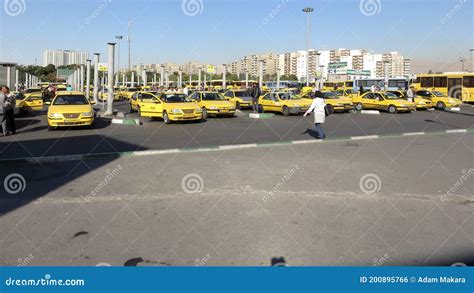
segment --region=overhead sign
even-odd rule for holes
[[[330,63],[328,64],[328,68],[337,68],[346,67],[348,66],[347,62],[333,62],[335,63]]]
[[[206,72],[210,74],[215,74],[216,72],[216,66],[212,65],[208,65],[207,68]]]
[[[98,63],[98,70],[103,72],[107,72],[108,70],[108,63]]]
[[[371,71],[369,70],[358,70],[348,69],[347,72],[348,75],[360,75],[369,76],[371,75]]]

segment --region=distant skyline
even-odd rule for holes
[[[24,5],[17,11],[4,4],[0,22],[1,40],[0,61],[26,64],[41,63],[43,51],[47,49],[77,50],[89,53],[100,52],[105,62],[106,42],[115,41],[116,34],[124,36],[121,45],[121,67],[128,65],[127,48],[128,21],[132,20],[132,64],[200,62],[204,63],[221,64],[240,59],[244,55],[267,52],[282,53],[306,49],[306,17],[301,10],[308,5],[315,9],[311,16],[311,49],[326,50],[342,48],[353,49],[366,49],[379,53],[397,51],[412,61],[413,72],[440,71],[461,71],[460,57],[465,59],[465,70],[471,67],[471,56],[469,49],[473,48],[473,13],[472,0],[444,0],[424,1],[366,0],[312,1],[280,0],[276,1],[218,0],[140,0],[136,1],[116,0],[85,0],[81,1],[65,0],[24,0]]]

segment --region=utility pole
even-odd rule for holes
[[[119,73],[120,73],[120,54],[121,48],[120,43],[121,45],[121,41],[123,38],[123,36],[121,35],[117,36],[114,37],[117,39],[117,45],[118,43],[117,50],[117,67],[116,72]],[[117,79],[119,79],[118,76]]]
[[[108,43],[108,91],[107,109],[105,114],[108,115],[112,115],[113,113],[114,90],[114,79],[115,49],[115,43]]]
[[[90,98],[90,83],[91,65],[91,61],[92,60],[88,59],[86,61],[86,96],[89,101]]]
[[[100,54],[98,53],[94,53],[95,56],[94,61],[94,78],[93,99],[96,104],[98,101],[98,97],[99,79],[99,70],[98,72]]]
[[[128,43],[128,66],[130,72],[131,70],[131,41],[132,43],[131,36],[131,29],[132,23],[130,20],[128,23],[128,35],[127,39]]]
[[[310,75],[309,66],[309,59],[310,39],[310,15],[314,10],[314,9],[310,7],[307,7],[303,9],[303,11],[306,15],[307,13],[307,41],[306,60],[306,86],[309,86],[309,79]]]

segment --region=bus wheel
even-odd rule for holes
[[[361,111],[363,108],[362,102],[361,104],[360,102],[356,104],[355,108],[357,111]]]
[[[438,103],[437,101],[436,108],[439,110],[444,110],[446,106],[445,105],[443,102],[439,101]]]

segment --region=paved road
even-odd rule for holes
[[[310,139],[312,134],[312,117],[303,118],[299,116],[284,117],[279,115],[272,119],[257,120],[246,117],[224,118],[217,119],[211,118],[202,123],[183,123],[166,125],[161,121],[151,121],[143,118],[144,126],[111,125],[109,120],[98,119],[94,129],[73,129],[48,132],[44,114],[38,116],[24,117],[18,120],[20,131],[18,135],[4,138],[0,136],[0,159],[61,155],[150,150],[223,145]],[[442,130],[449,129],[470,128],[474,127],[474,109],[471,105],[463,107],[461,112],[452,113],[436,111],[420,111],[415,113],[391,115],[384,113],[380,115],[368,115],[355,113],[347,114],[334,114],[329,117],[325,126],[328,137],[337,137]],[[127,111],[128,107],[124,101],[115,104],[116,109]],[[135,119],[137,114],[132,114],[128,116]]]
[[[272,257],[284,257],[290,265],[447,265],[457,262],[474,265],[474,188],[473,133],[466,133],[333,142],[196,153],[183,153],[154,156],[106,157],[80,161],[36,165],[16,162],[3,163],[0,169],[0,179],[13,172],[22,174],[26,182],[26,190],[15,195],[6,194],[2,189],[0,227],[0,265],[94,265],[101,263],[120,265],[269,265]]]

